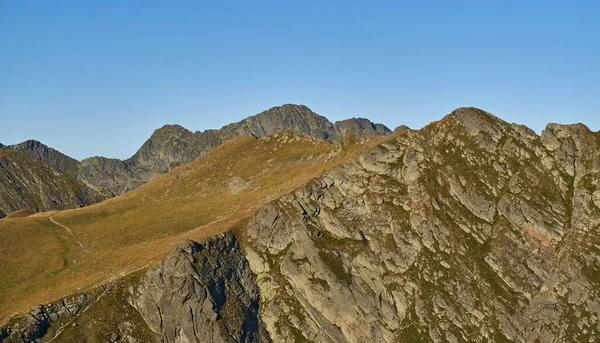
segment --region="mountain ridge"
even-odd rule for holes
[[[390,130],[382,124],[373,123],[363,118],[353,118],[332,123],[326,118],[317,114],[304,105],[285,104],[281,106],[276,106],[257,114],[219,128],[193,132],[177,124],[167,124],[155,130],[150,137],[130,158],[123,160],[98,156],[90,157],[78,161],[60,152],[37,141],[31,140],[8,146],[2,148],[27,152],[39,160],[48,163],[63,172],[72,176],[103,194],[117,195],[133,189],[153,178],[198,157],[231,138],[243,135],[249,135],[259,138],[282,131],[291,131],[312,136],[325,141],[336,143],[348,132],[359,136],[378,134],[390,134]]]

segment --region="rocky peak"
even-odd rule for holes
[[[334,127],[337,135],[339,139],[348,133],[353,134],[357,136],[361,136],[375,134],[379,134],[386,135],[391,133],[391,130],[385,126],[381,124],[372,123],[370,120],[363,118],[351,118],[344,120],[335,122]]]
[[[468,134],[474,136],[481,132],[486,132],[493,135],[497,135],[503,131],[503,128],[509,125],[508,123],[491,114],[490,113],[474,107],[462,107],[453,111],[442,120],[443,123],[446,120],[453,120],[456,122],[466,130]]]
[[[142,168],[148,170],[155,170],[159,173],[165,172],[181,162],[186,152],[194,142],[194,133],[179,125],[166,125],[154,131],[150,138],[141,147],[127,162],[133,166]]]
[[[235,135],[241,135],[245,134],[254,136],[258,138],[283,131],[288,130],[303,134],[310,135],[323,140],[327,140],[330,136],[333,126],[326,118],[317,114],[304,105],[285,104],[287,105],[277,106],[245,119],[240,122],[231,124],[220,129],[226,133],[235,132]]]
[[[260,210],[247,226],[247,257],[254,272],[263,298],[262,317],[274,341],[285,341],[300,335],[308,341],[331,342],[406,342],[421,341],[444,342],[482,341],[555,342],[571,341],[594,342],[600,334],[600,309],[598,281],[600,206],[600,160],[598,135],[581,126],[551,126],[542,139],[523,126],[507,123],[479,110],[465,107],[421,130],[399,133],[352,161],[328,171],[320,178]]]
[[[155,130],[149,139],[157,140],[161,140],[165,137],[178,136],[188,136],[193,134],[192,132],[178,124],[166,124],[160,128]]]
[[[550,135],[554,136],[558,139],[562,140],[567,139],[579,140],[580,139],[591,138],[594,134],[587,126],[581,123],[573,124],[565,124],[549,123],[542,132],[542,136],[546,135]]]
[[[59,151],[44,144],[36,140],[28,140],[21,143],[8,146],[6,148],[26,153],[38,160],[49,164],[60,171],[65,173],[73,177],[77,177],[78,171],[78,161],[64,154]]]

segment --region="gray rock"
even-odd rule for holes
[[[189,241],[179,246],[163,262],[148,271],[145,277],[133,290],[132,305],[139,311],[151,330],[159,334],[164,342],[256,342],[269,340],[263,328],[259,313],[259,293],[250,269],[232,233],[228,232],[200,243]]]
[[[90,294],[82,294],[77,296],[69,297],[63,299],[58,302],[45,305],[39,305],[26,314],[13,317],[6,326],[0,328],[0,341],[4,343],[39,342],[48,332],[52,323],[62,320],[75,317],[94,301],[95,296]]]
[[[262,295],[261,314],[270,335],[275,341],[292,342],[302,338],[317,342],[478,341],[560,342],[565,341],[595,341],[600,335],[598,330],[600,287],[598,283],[600,252],[600,209],[597,204],[600,162],[600,136],[581,125],[549,125],[540,138],[526,127],[506,123],[486,112],[471,108],[462,108],[419,131],[399,130],[389,139],[351,161],[331,170],[289,196],[282,197],[257,213],[247,226],[247,255]]]

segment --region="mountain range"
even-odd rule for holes
[[[152,135],[133,156],[126,160],[122,160],[102,157],[92,157],[78,161],[35,140],[30,140],[3,148],[24,152],[68,175],[86,184],[91,188],[102,194],[109,196],[119,195],[135,188],[153,178],[198,157],[231,138],[248,135],[259,138],[283,131],[290,131],[315,137],[328,142],[337,143],[347,132],[359,136],[374,134],[390,134],[390,130],[382,124],[375,124],[366,119],[354,118],[332,123],[324,117],[313,112],[307,106],[287,104],[270,109],[236,123],[229,124],[218,130],[211,130],[192,132],[178,125],[166,125],[156,130]]]
[[[0,241],[5,244],[0,259],[0,342],[532,342],[595,342],[600,335],[600,134],[581,124],[568,125],[548,124],[540,135],[525,126],[506,122],[485,111],[469,107],[459,108],[417,131],[402,126],[391,132],[383,126],[357,119],[331,124],[303,106],[283,105],[215,131],[192,133],[176,125],[159,129],[130,160],[120,162],[137,172],[125,184],[122,177],[92,185],[112,192],[132,190],[93,205],[67,210],[30,213],[0,219]],[[50,156],[66,169],[70,162],[44,147],[23,149]]]

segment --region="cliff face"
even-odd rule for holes
[[[28,154],[14,151],[0,150],[0,218],[2,213],[7,214],[20,209],[30,209],[36,211],[44,211],[82,207],[106,199],[82,183],[42,162],[36,160]]]
[[[262,298],[261,315],[274,342],[292,342],[301,337],[309,341],[325,342],[468,341],[592,341],[600,336],[600,264],[600,191],[598,187],[600,164],[600,137],[582,125],[549,125],[540,137],[525,127],[506,123],[480,110],[463,108],[419,131],[403,131],[351,162],[325,173],[323,177],[260,211],[248,225],[246,255],[256,275]]]
[[[229,343],[240,342],[271,342],[259,314],[260,296],[251,271],[233,234],[228,232],[199,243],[188,241],[176,247],[172,253],[156,266],[149,269],[145,274],[135,275],[80,295],[69,297],[52,304],[41,305],[24,315],[13,317],[6,326],[0,329],[0,343],[30,342],[172,342],[176,343],[195,342]]]
[[[229,124],[217,130],[209,130],[194,133],[178,125],[166,125],[156,130],[152,135],[132,157],[126,160],[113,159],[101,157],[92,157],[79,162],[63,154],[36,141],[28,141],[4,148],[27,152],[37,159],[45,162],[85,183],[99,192],[109,195],[118,195],[133,189],[154,177],[193,160],[231,138],[247,135],[259,138],[279,132],[290,131],[315,137],[328,142],[338,143],[345,133],[352,133],[358,136],[381,134],[390,134],[390,130],[382,124],[374,124],[366,119],[349,119],[333,124],[326,118],[315,113],[305,106],[288,104],[270,109],[236,123]]]
[[[256,342],[268,340],[261,321],[259,311],[259,292],[247,263],[233,234],[229,232],[201,243],[189,241],[181,245],[161,263],[147,272],[140,284],[132,288],[132,304],[140,313],[152,331],[158,334],[163,342]]]

